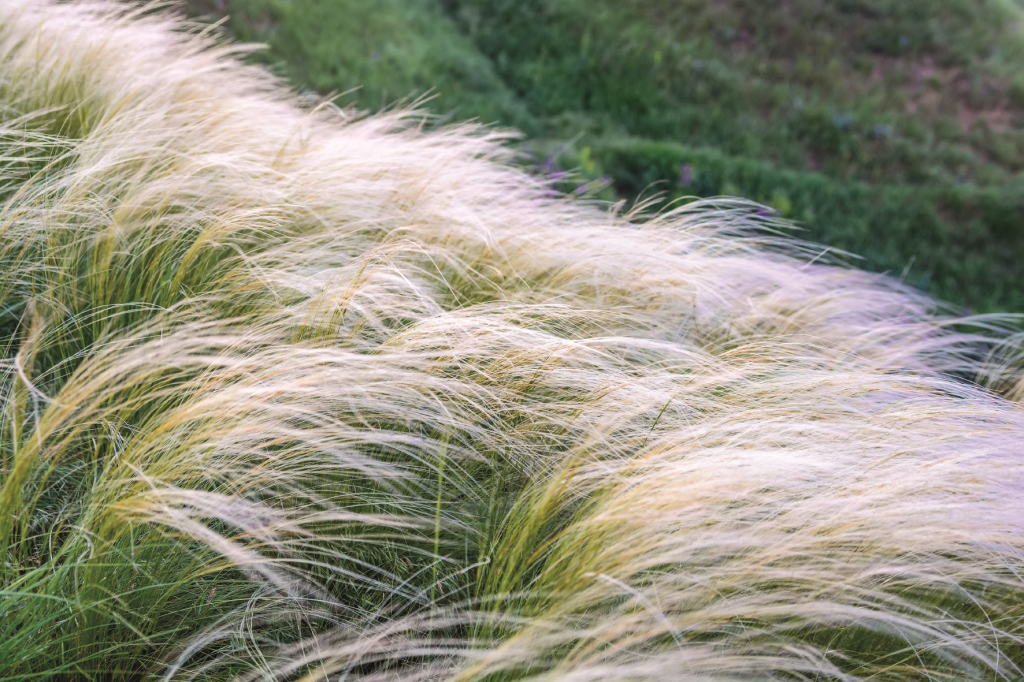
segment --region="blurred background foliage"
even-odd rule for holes
[[[431,93],[429,108],[443,120],[476,119],[522,130],[524,163],[554,179],[562,190],[602,199],[684,201],[693,196],[738,195],[754,199],[806,229],[799,236],[860,255],[859,266],[896,275],[936,296],[973,311],[1024,311],[1024,4],[1019,0],[493,0],[187,0],[190,14],[207,19],[227,17],[226,30],[236,39],[268,45],[254,57],[300,88],[372,111]]]

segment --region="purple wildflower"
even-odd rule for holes
[[[679,176],[676,181],[678,186],[689,186],[693,179],[692,169],[690,164],[683,164],[681,167]]]

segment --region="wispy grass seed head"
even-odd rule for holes
[[[506,133],[470,124],[437,129],[416,112],[395,110],[372,116],[305,104],[263,71],[238,61],[244,51],[160,8],[104,2],[2,1],[0,5],[0,323],[4,355],[0,367],[0,671],[9,679],[482,679],[1022,679],[1024,541],[1020,343],[1010,318],[961,319],[897,281],[841,265],[823,249],[785,236],[750,205],[734,200],[701,201],[655,216],[626,214],[562,197],[513,166]]]

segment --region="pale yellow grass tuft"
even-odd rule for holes
[[[0,1],[0,327],[4,340],[0,547],[6,553],[0,609],[0,667],[10,679],[66,676],[274,679],[768,679],[893,680],[1022,679],[1024,490],[1021,354],[1009,318],[956,319],[900,282],[826,262],[818,248],[776,234],[741,200],[708,201],[647,218],[563,198],[512,165],[505,132],[469,124],[435,130],[415,111],[362,117],[326,104],[311,110],[262,70],[238,62],[240,52],[163,11],[109,2]]]

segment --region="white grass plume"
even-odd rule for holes
[[[778,236],[742,201],[701,202],[651,219],[554,196],[542,183],[511,167],[504,133],[469,125],[427,131],[417,113],[396,111],[365,118],[327,106],[309,110],[264,72],[236,61],[239,52],[162,10],[110,3],[3,0],[0,4],[0,327],[3,333],[0,487],[0,667],[4,678],[361,679],[1022,679],[1024,538],[1020,345],[1008,319],[960,320],[896,281],[827,263],[818,248]]]

